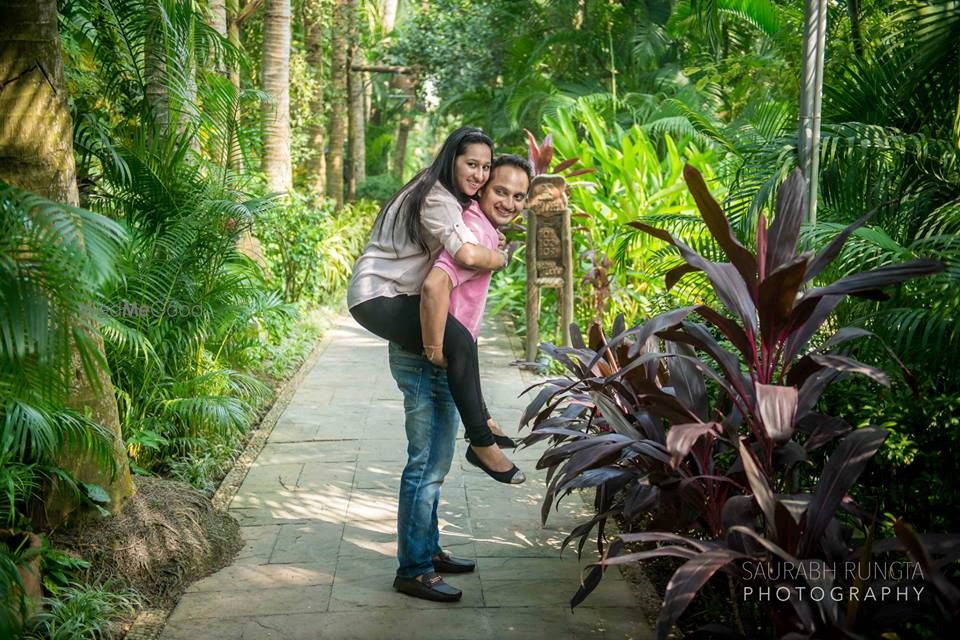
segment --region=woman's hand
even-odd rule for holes
[[[448,364],[443,352],[443,345],[424,345],[424,355],[433,365],[446,369]]]

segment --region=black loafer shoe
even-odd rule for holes
[[[460,601],[463,592],[445,583],[437,573],[431,572],[422,575],[422,581],[415,578],[406,578],[396,577],[392,586],[398,591],[411,596],[433,601],[448,602]]]
[[[440,573],[468,573],[474,571],[475,567],[475,562],[471,560],[453,557],[448,552],[442,552],[432,558],[435,570]]]

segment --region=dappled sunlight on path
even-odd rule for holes
[[[568,604],[592,546],[588,544],[581,563],[571,547],[561,556],[559,547],[572,527],[593,515],[576,494],[563,500],[544,528],[539,519],[546,474],[534,469],[540,447],[510,454],[527,473],[528,481],[517,487],[497,484],[464,461],[462,439],[443,490],[439,512],[442,543],[453,555],[477,560],[476,573],[448,576],[449,582],[465,592],[461,603],[434,603],[397,594],[391,587],[396,568],[396,513],[400,476],[406,455],[401,396],[389,373],[385,345],[345,317],[325,338],[322,355],[295,393],[228,509],[242,526],[244,547],[231,565],[191,586],[169,619],[161,640],[230,639],[465,638],[646,638],[650,636],[627,586],[615,571],[609,571],[597,591],[571,614]],[[488,404],[507,433],[515,435],[526,399],[516,397],[528,384],[509,363],[515,358],[499,324],[488,324],[481,339],[481,371]]]

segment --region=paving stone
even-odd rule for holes
[[[243,630],[243,640],[351,640],[392,639],[413,640],[475,640],[493,637],[483,629],[484,617],[481,608],[467,608],[457,603],[447,604],[445,608],[410,609],[406,608],[376,608],[318,614],[260,617],[249,619]]]
[[[635,606],[627,610],[610,609],[592,609],[580,607],[571,612],[568,606],[555,608],[545,607],[513,608],[507,610],[491,608],[482,611],[484,624],[482,637],[501,639],[510,638],[525,640],[579,640],[584,638],[610,640],[650,640],[654,636],[649,627],[637,618],[639,611]]]
[[[303,464],[297,483],[298,488],[320,488],[332,485],[345,488],[353,485],[356,468],[356,462],[351,461],[347,462],[308,462]]]
[[[314,520],[323,522],[342,523],[345,517],[350,497],[350,483],[332,484],[326,487],[281,489],[277,491],[246,492],[243,488],[234,498],[230,506],[230,512],[241,521],[241,525],[302,522]]]
[[[302,463],[307,462],[333,462],[356,461],[361,441],[355,439],[326,442],[267,443],[257,460],[263,464]]]
[[[286,563],[316,563],[326,567],[331,572],[335,570],[337,556],[344,528],[342,524],[312,522],[308,524],[294,524],[281,526],[274,548],[269,560],[271,564]]]
[[[170,618],[171,622],[192,619],[216,619],[260,615],[315,612],[326,611],[329,605],[332,585],[320,585],[318,586],[301,586],[252,591],[248,590],[185,593]]]
[[[248,472],[242,484],[242,491],[248,494],[254,491],[276,491],[295,488],[303,467],[303,463],[293,463],[266,465],[255,463]]]
[[[256,590],[302,586],[332,585],[335,569],[328,564],[300,563],[298,564],[262,564],[258,565],[234,564],[191,585],[186,592],[203,591]]]
[[[224,640],[240,640],[246,637],[246,628],[250,623],[250,619],[245,617],[205,619],[201,622],[192,618],[183,618],[175,619],[171,616],[164,628],[160,637],[164,640],[197,640],[201,638]],[[281,635],[273,637],[279,639]]]
[[[576,592],[579,586],[579,580],[546,580],[534,574],[530,574],[524,578],[505,580],[489,579],[481,575],[485,604],[492,607],[559,607],[568,606],[570,599]],[[632,595],[621,581],[603,579],[598,587],[588,598],[590,607],[616,607],[631,608],[637,606]]]
[[[241,564],[267,564],[280,531],[280,525],[266,525],[264,526],[241,526],[241,534],[244,544],[234,561],[234,565]]]

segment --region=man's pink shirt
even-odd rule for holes
[[[469,330],[475,340],[478,336],[484,310],[492,272],[484,270],[474,270],[460,266],[446,250],[442,250],[434,265],[448,274],[453,286],[450,296],[449,312]],[[481,245],[491,249],[496,249],[498,244],[498,235],[496,229],[483,213],[475,200],[463,212],[463,220],[467,227],[475,233]]]

